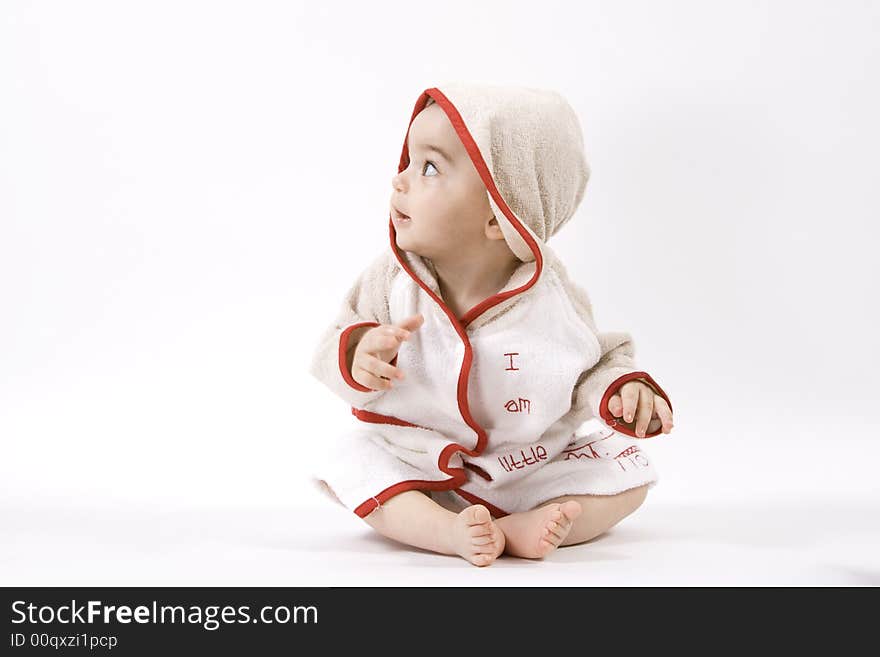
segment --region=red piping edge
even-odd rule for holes
[[[405,480],[389,487],[359,505],[353,512],[361,518],[365,517],[382,504],[389,499],[400,493],[415,489],[443,491],[452,489],[464,499],[474,504],[483,504],[496,519],[509,514],[504,510],[471,493],[465,491],[457,487],[468,480],[462,469],[454,469],[458,471],[451,480],[439,481]],[[426,428],[397,418],[352,407],[351,414],[361,421],[372,423],[389,424],[425,429]]]
[[[429,88],[423,92],[416,102],[407,131],[398,166],[398,174],[409,165],[408,148],[408,133],[412,122],[425,106],[430,96],[444,111],[468,154],[487,190],[497,205],[530,248],[535,257],[536,265],[535,271],[531,279],[519,287],[487,298],[466,312],[459,320],[431,290],[424,285],[401,258],[396,242],[396,231],[393,220],[389,213],[389,228],[391,247],[401,265],[410,275],[440,306],[450,318],[455,328],[459,323],[462,328],[470,324],[474,319],[493,306],[532,287],[538,280],[543,269],[543,254],[537,242],[515,215],[501,195],[474,139],[457,109],[447,97],[437,88]],[[459,331],[466,343],[463,332]]]
[[[487,481],[493,481],[492,476],[487,473],[484,469],[477,465],[467,461],[463,461],[463,467],[464,467],[474,472]]]
[[[361,392],[373,392],[373,390],[360,384],[352,378],[347,366],[347,357],[348,341],[351,333],[356,329],[366,326],[376,327],[380,325],[375,322],[361,322],[348,326],[341,334],[339,340],[339,355],[338,357],[339,367],[342,377],[349,386]]]
[[[410,490],[432,490],[441,491],[455,488],[467,482],[467,475],[463,469],[446,467],[452,454],[460,449],[459,445],[451,444],[442,451],[438,465],[444,473],[451,475],[451,478],[443,481],[419,480],[407,480],[399,482],[385,489],[362,503],[355,508],[354,513],[363,519],[376,508],[391,498],[403,492]],[[365,422],[383,424],[390,424],[424,429],[426,428],[394,417],[355,408],[352,408],[352,414],[358,419]]]
[[[351,412],[356,418],[364,422],[380,424],[391,424],[399,426],[411,427],[424,429],[424,427],[390,416],[385,415],[352,407]]]
[[[375,327],[381,324],[374,322],[361,322],[349,326],[340,334],[339,345],[339,358],[338,356],[339,367],[342,377],[349,386],[361,392],[377,392],[374,390],[364,386],[355,381],[351,375],[347,367],[347,357],[348,343],[350,335],[355,329],[367,326]],[[389,363],[394,366],[397,362],[398,356],[396,355]]]
[[[608,402],[618,388],[628,381],[636,379],[642,380],[664,399],[672,411],[672,405],[668,396],[647,372],[638,371],[623,375],[614,380],[607,388],[600,402],[599,410],[601,418],[611,427],[619,432],[632,437],[642,439],[656,436],[662,432],[662,426],[652,433],[646,432],[644,437],[637,436],[634,430],[625,426],[623,422],[612,415],[608,409]]]

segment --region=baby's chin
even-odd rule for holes
[[[399,249],[424,257],[428,257],[424,250],[419,247],[418,244],[409,239],[405,236],[401,236],[399,232],[397,234],[396,243]]]
[[[410,239],[405,235],[401,235],[398,230],[396,242],[399,249],[428,259],[432,258],[432,253],[429,249],[425,249],[416,242]]]

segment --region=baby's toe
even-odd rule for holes
[[[473,546],[472,549],[474,554],[492,554],[496,552],[496,547],[494,543],[486,543],[488,544],[477,545]]]
[[[568,533],[568,529],[564,528],[557,528],[557,529],[548,531],[545,535],[545,539],[546,538],[557,544],[563,540]]]
[[[484,536],[491,535],[492,531],[491,523],[487,523],[468,527],[468,535],[473,538]]]
[[[538,543],[538,556],[542,557],[548,554],[559,545],[548,537],[542,537]]]
[[[480,525],[490,522],[491,517],[487,508],[481,505],[474,505],[465,510],[467,524],[472,526],[476,525]]]
[[[494,543],[494,536],[491,534],[489,534],[484,536],[474,537],[471,540],[471,544],[476,546],[485,545],[489,544]]]
[[[477,566],[487,566],[491,564],[494,560],[493,554],[476,554],[472,559],[472,563]]]
[[[577,501],[570,500],[561,505],[560,511],[569,523],[570,522],[577,518],[582,512],[582,507]]]

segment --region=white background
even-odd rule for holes
[[[756,568],[726,571],[732,582],[880,583],[877,386],[878,172],[880,97],[880,4],[865,2],[442,2],[172,2],[4,2],[0,8],[0,324],[0,584],[352,584],[373,581],[359,569],[367,552],[382,565],[383,582],[411,583],[412,552],[374,536],[363,522],[316,496],[305,479],[312,448],[348,419],[349,408],[306,372],[311,352],[357,273],[388,244],[388,199],[407,124],[420,91],[453,79],[552,88],[564,94],[581,118],[592,174],[582,206],[551,244],[591,296],[599,329],[632,332],[639,362],[671,396],[676,429],[645,444],[662,478],[644,507],[595,544],[562,550],[532,580],[545,584],[567,560],[626,549],[620,538],[636,532],[645,555],[674,536],[689,570],[646,568],[639,582],[718,582],[719,565],[743,562],[733,543],[757,545]],[[476,570],[459,560],[418,553],[424,577],[440,562],[445,584]],[[720,555],[694,576],[692,552]],[[631,564],[607,581],[633,584]],[[149,552],[154,567],[146,570],[137,550]]]

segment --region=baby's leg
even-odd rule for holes
[[[531,511],[509,515],[496,521],[506,537],[506,552],[515,556],[530,558],[543,558],[560,546],[582,543],[604,533],[638,508],[645,499],[648,486],[644,485],[615,495],[588,495],[564,496],[552,499]]]
[[[440,506],[424,493],[414,490],[401,493],[393,497],[364,518],[367,523],[382,535],[406,544],[443,554],[458,554],[475,565],[484,566],[491,564],[504,549],[504,535],[492,520],[489,511],[482,505],[473,505],[456,514]]]

